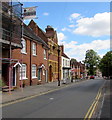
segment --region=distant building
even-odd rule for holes
[[[70,63],[71,69],[72,75],[73,73],[74,78],[79,79],[80,78],[84,78],[85,76],[85,65],[80,62],[75,61],[71,61]]]
[[[61,57],[61,64],[62,62],[61,67],[61,81],[62,79],[64,83],[65,82],[66,84],[67,80],[70,80],[70,59],[64,52],[64,46],[63,45],[59,46],[61,47],[61,52],[62,50]]]

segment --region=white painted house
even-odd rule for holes
[[[70,79],[69,80],[70,74],[70,59],[64,52],[64,46],[62,44],[61,47],[62,52],[61,59],[61,66],[62,64],[61,69],[61,81],[62,79],[64,83],[66,83],[68,78],[69,81]]]

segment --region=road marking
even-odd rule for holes
[[[53,100],[55,98],[50,98],[48,99]]]
[[[95,103],[97,98],[98,98],[99,93],[98,91],[97,97],[96,95],[95,99],[89,109],[85,117],[84,116],[84,120],[86,120],[88,117]]]
[[[94,111],[95,111],[95,109],[98,104],[99,99],[101,95],[101,92],[100,92],[97,100],[93,107],[93,108],[89,116],[88,115],[88,120],[90,120],[92,116]]]
[[[94,112],[96,107],[98,104],[99,99],[101,96],[101,91],[99,91],[95,99],[89,109],[85,117],[84,116],[84,120],[88,119],[89,120],[90,120]]]
[[[15,100],[11,102],[2,104],[0,104],[0,108],[3,107],[13,104],[27,100],[37,97],[43,95],[56,91],[61,89],[64,88],[74,85],[79,84],[83,82],[89,81],[90,80],[87,80],[79,82],[73,84],[69,84],[65,86],[61,86],[60,88],[55,88],[57,89],[50,90],[46,92],[38,94],[39,95],[34,95],[26,97],[27,98],[22,98],[19,100]]]

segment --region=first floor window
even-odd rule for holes
[[[36,55],[36,43],[32,43],[32,54],[35,55]]]
[[[24,39],[23,38],[22,43],[23,47],[21,51],[21,53],[26,53],[26,40]]]
[[[32,78],[35,78],[36,76],[36,65],[34,63],[32,66]]]
[[[25,79],[26,79],[26,64],[22,64],[22,67],[20,67],[20,80]]]
[[[44,51],[44,59],[47,59],[46,52],[45,48]]]

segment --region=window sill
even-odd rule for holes
[[[38,77],[32,77],[32,79],[36,79]]]
[[[33,55],[35,57],[38,55]]]
[[[19,79],[22,80],[27,80],[29,78],[21,78],[23,79]]]
[[[21,52],[21,53],[26,55],[28,53],[24,52]]]

